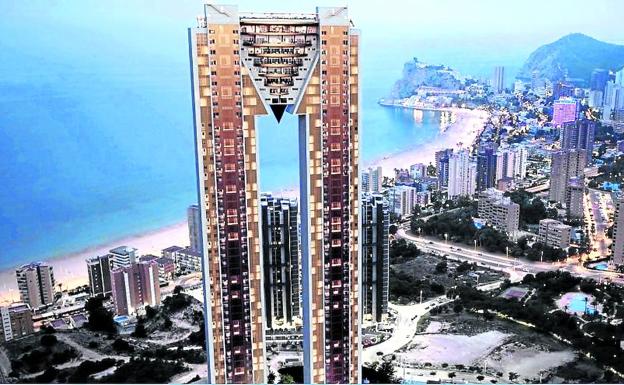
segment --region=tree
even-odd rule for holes
[[[147,336],[147,332],[145,328],[143,319],[140,319],[136,326],[134,331],[132,334],[133,337],[140,338],[146,338]]]
[[[436,265],[435,272],[437,274],[442,274],[447,272],[448,265],[446,261],[441,261]]]
[[[150,320],[154,318],[158,314],[158,310],[154,308],[151,306],[147,305],[145,308],[146,318]]]
[[[478,381],[483,381],[485,377],[483,375],[479,375],[476,377]]]
[[[103,307],[103,299],[98,297],[91,297],[85,305],[85,309],[88,313],[88,322],[89,328],[93,331],[100,331],[110,333],[114,333],[116,329],[113,319],[113,314]]]
[[[461,313],[463,310],[463,306],[460,302],[456,302],[453,307],[453,311],[457,314]]]
[[[284,374],[280,376],[280,379],[279,383],[282,384],[294,384],[295,382],[293,377],[289,374]]]
[[[508,375],[508,377],[510,381],[514,381],[515,379],[519,378],[519,375],[517,373],[513,372],[509,372]]]
[[[178,285],[174,287],[173,294],[176,295],[177,295],[183,292],[184,292],[184,288],[182,286]]]
[[[452,379],[452,378],[456,377],[456,376],[455,372],[449,372],[448,375],[448,377]]]
[[[276,376],[274,372],[270,370],[267,376],[267,383],[270,384],[274,384],[275,382]]]
[[[41,336],[40,343],[41,345],[48,348],[54,346],[58,341],[56,337],[56,336],[48,334]]]

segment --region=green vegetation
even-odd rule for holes
[[[452,211],[448,211],[431,217],[426,221],[419,219],[412,221],[411,226],[411,231],[416,234],[435,236],[441,240],[445,240],[445,234],[447,234],[449,240],[463,243],[467,245],[473,245],[476,239],[480,246],[491,252],[505,252],[507,246],[511,247],[513,244],[508,239],[506,235],[488,226],[478,229],[474,225],[472,217],[476,214],[476,208],[472,207],[463,207]]]
[[[103,305],[103,298],[97,297],[91,297],[84,306],[88,314],[88,326],[90,330],[104,332],[111,334],[115,333],[116,331],[115,325],[113,319],[113,313],[105,308]]]
[[[180,362],[172,362],[159,359],[135,358],[131,358],[130,361],[120,366],[113,374],[104,377],[99,381],[102,383],[169,383],[172,377],[187,370],[185,366]]]
[[[547,218],[557,219],[557,210],[553,208],[547,210],[544,203],[540,198],[536,198],[534,194],[530,193],[523,189],[514,191],[505,193],[505,196],[510,197],[513,202],[517,203],[520,207],[520,227],[524,228],[530,224],[534,225],[538,224],[540,220]]]
[[[556,271],[540,273],[534,276],[526,275],[521,284],[535,289],[535,294],[525,303],[493,296],[470,287],[462,286],[448,293],[449,296],[459,295],[459,302],[464,308],[486,314],[492,312],[531,324],[536,330],[545,333],[559,336],[576,348],[591,355],[596,361],[620,371],[624,371],[624,362],[621,358],[621,350],[618,343],[624,336],[624,325],[610,325],[606,323],[594,321],[592,317],[584,316],[590,321],[586,330],[582,330],[582,323],[576,317],[556,308],[553,299],[566,292],[575,290],[580,287],[584,292],[594,295],[600,301],[611,302],[611,307],[618,307],[622,298],[622,288],[610,285],[599,287],[595,281],[575,277],[567,272]]]
[[[369,367],[363,366],[362,369],[362,377],[367,380],[372,384],[382,384],[401,383],[400,379],[395,376],[396,371],[392,362],[385,361],[380,364],[376,362]]]
[[[116,360],[110,358],[106,358],[99,361],[86,361],[82,362],[68,378],[67,381],[69,383],[85,383],[89,382],[89,376],[103,371],[108,369],[112,367],[116,364]]]
[[[414,259],[423,253],[412,242],[408,242],[404,239],[399,239],[390,244],[390,248],[389,255],[391,265],[403,263],[403,262]]]

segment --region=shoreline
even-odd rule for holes
[[[439,109],[413,107],[393,105],[382,105],[385,107],[410,109],[428,111],[447,112],[455,115],[455,120],[445,127],[440,127],[440,131],[437,137],[432,141],[420,144],[396,153],[389,154],[375,159],[371,161],[363,162],[362,169],[374,166],[381,166],[383,175],[394,179],[394,168],[407,168],[416,163],[422,163],[426,165],[435,162],[435,152],[448,148],[458,149],[461,142],[461,147],[472,147],[484,128],[489,113],[485,110],[454,107],[438,108]]]
[[[52,258],[42,259],[54,267],[55,282],[63,284],[63,289],[69,289],[88,284],[88,278],[85,259],[89,257],[105,254],[112,248],[122,245],[126,245],[137,248],[139,255],[151,254],[160,255],[162,249],[172,245],[187,246],[189,242],[187,222],[183,218],[179,222],[157,229],[131,235],[122,236],[116,240],[84,248],[76,252],[64,254]],[[484,110],[451,107],[436,110],[453,114],[455,119],[447,125],[441,127],[436,138],[430,142],[418,144],[399,152],[379,157],[370,161],[361,162],[361,170],[371,166],[381,166],[383,170],[383,175],[394,178],[394,168],[409,168],[411,164],[419,163],[428,164],[435,161],[435,152],[445,148],[457,148],[459,143],[464,147],[472,146],[484,127],[489,114]],[[15,275],[15,268],[22,265],[20,264],[13,267],[0,270],[0,303],[18,301],[19,297]],[[298,187],[291,186],[274,193],[275,196],[282,196],[290,198],[298,198]],[[387,107],[431,110],[412,107],[390,105]]]
[[[187,246],[189,242],[188,233],[188,225],[186,220],[181,220],[173,224],[157,229],[135,234],[122,236],[115,240],[97,245],[87,247],[75,252],[64,254],[51,258],[36,260],[47,262],[53,266],[56,284],[62,283],[63,290],[71,289],[88,284],[87,268],[85,260],[90,257],[106,254],[111,249],[118,246],[125,245],[137,248],[139,255],[152,254],[160,256],[162,249],[172,245]],[[24,263],[20,263],[12,267],[0,270],[0,303],[19,301],[19,294],[15,274],[15,269]]]

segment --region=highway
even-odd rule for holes
[[[589,236],[591,247],[589,254],[589,259],[594,259],[603,258],[609,255],[609,247],[611,243],[611,239],[607,237],[606,233],[609,227],[612,223],[612,216],[614,211],[612,199],[610,193],[605,192],[589,188],[585,198],[585,219],[591,230]]]

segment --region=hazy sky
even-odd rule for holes
[[[316,5],[348,5],[353,22],[362,30],[365,60],[398,73],[402,63],[414,56],[428,62],[448,64],[465,71],[481,71],[487,74],[492,65],[502,64],[517,67],[537,47],[572,32],[580,32],[612,43],[624,43],[624,0],[535,0],[513,1],[487,0],[439,0],[327,1],[301,0],[295,1],[273,0],[230,0],[223,3],[238,3],[240,11],[290,11],[313,12]],[[0,48],[9,49],[0,55],[7,55],[20,50],[33,54],[50,49],[57,54],[87,52],[95,46],[100,47],[102,52],[123,52],[127,50],[139,50],[140,54],[160,56],[163,60],[187,60],[180,52],[186,49],[186,27],[195,25],[195,16],[201,12],[202,0],[109,0],[105,1],[83,0],[32,0],[28,1],[1,1],[0,8],[3,20],[0,26]],[[34,35],[29,45],[24,46],[24,39],[14,43],[10,37],[15,33]]]

